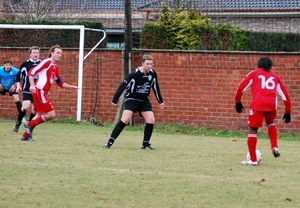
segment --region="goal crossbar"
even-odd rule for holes
[[[82,89],[83,69],[83,65],[84,59],[86,59],[89,54],[103,41],[106,35],[105,31],[101,30],[97,30],[97,31],[100,31],[104,33],[104,36],[88,54],[84,57],[84,36],[85,26],[83,25],[30,25],[10,24],[0,24],[0,28],[11,29],[58,29],[80,30],[79,48],[78,73],[78,86],[79,88],[77,96],[77,121],[81,121],[82,101]],[[91,30],[95,30],[97,29],[88,29]]]

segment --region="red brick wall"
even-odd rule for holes
[[[300,65],[299,54],[227,53],[210,52],[150,51],[145,51],[154,57],[154,68],[157,72],[160,85],[165,104],[165,109],[161,111],[153,93],[151,98],[157,123],[174,123],[201,126],[208,126],[212,128],[227,130],[247,129],[247,112],[251,95],[249,90],[243,95],[243,103],[246,110],[243,114],[236,114],[234,106],[234,96],[237,85],[248,72],[256,67],[256,63],[259,58],[266,55],[272,58],[274,63],[273,70],[278,73],[288,87],[292,102],[292,123],[288,125],[283,124],[281,120],[284,107],[283,103],[279,97],[278,117],[276,123],[280,132],[288,132],[299,133],[299,107]],[[86,60],[84,64],[82,99],[82,119],[96,118],[101,121],[113,121],[116,114],[116,107],[111,106],[110,102],[115,91],[122,79],[122,52],[117,50],[94,51]],[[58,117],[76,118],[77,94],[68,90],[53,86],[51,90],[51,99]],[[59,66],[64,81],[70,84],[76,84],[78,77],[78,52],[74,50],[64,50],[63,62]],[[17,67],[27,58],[27,50],[9,50],[1,49],[0,57],[2,62],[9,57],[13,60],[13,65]],[[16,117],[17,113],[12,99],[8,96],[0,96],[0,117]],[[141,59],[144,51],[133,51],[132,67],[136,67],[141,64]],[[136,114],[134,118],[134,123],[143,123],[142,119]],[[42,53],[42,58],[46,57],[46,51]]]

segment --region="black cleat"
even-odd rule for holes
[[[109,148],[111,147],[113,143],[112,143],[108,141],[103,147],[103,148],[107,149],[111,149]]]
[[[143,145],[142,144],[141,149],[150,150],[155,150],[155,148],[151,147],[151,144],[146,144],[148,145]]]
[[[272,152],[275,158],[280,157],[280,153],[278,148],[277,147],[273,147],[272,150]]]
[[[19,126],[20,128],[21,122],[19,121],[17,121],[13,128],[14,133],[15,132],[18,132],[19,130]]]

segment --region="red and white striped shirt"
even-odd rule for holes
[[[54,81],[61,80],[61,77],[59,73],[58,67],[56,64],[52,63],[51,58],[46,58],[48,59],[43,60],[40,64],[33,68],[29,71],[29,76],[33,76],[38,75],[38,78],[35,83],[36,87],[37,88],[46,91],[50,91],[51,86]]]

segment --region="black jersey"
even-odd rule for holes
[[[128,100],[144,101],[149,100],[150,93],[150,89],[152,88],[156,97],[157,100],[160,104],[164,102],[161,95],[156,72],[152,69],[147,73],[146,74],[141,72],[139,66],[138,68],[131,72],[120,85],[115,94],[113,98],[112,103],[117,103],[119,98],[124,90],[127,89],[127,91],[125,95],[125,101]]]
[[[41,60],[37,59],[39,60],[34,61],[31,59],[29,59],[27,60],[21,64],[19,73],[17,77],[17,82],[23,82],[23,84],[22,91],[26,93],[31,93],[29,89],[30,85],[28,75],[29,70],[38,65],[41,61]]]

